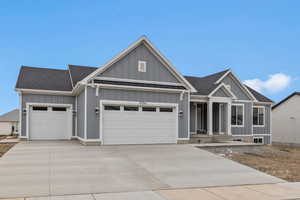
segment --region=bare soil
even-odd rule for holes
[[[225,157],[256,169],[263,172],[280,178],[292,182],[300,182],[300,147],[276,146],[264,146],[260,148],[252,151],[240,152],[233,152],[225,155]]]
[[[1,157],[15,145],[17,143],[0,143],[0,157]]]

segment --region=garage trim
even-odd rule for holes
[[[176,139],[179,140],[178,131],[178,109],[179,108],[178,104],[174,103],[165,103],[145,102],[129,101],[125,101],[107,100],[100,100],[99,113],[99,125],[100,123],[99,132],[99,137],[102,144],[103,144],[103,133],[104,135],[103,128],[103,111],[104,105],[108,104],[111,105],[122,105],[120,106],[126,105],[145,106],[145,105],[150,106],[162,107],[164,106],[175,107],[176,111]]]
[[[27,138],[27,141],[30,137],[29,133],[30,129],[29,124],[30,116],[29,118],[30,112],[30,107],[33,106],[44,106],[53,107],[51,106],[60,107],[69,107],[71,112],[72,117],[73,118],[72,111],[73,109],[73,105],[71,104],[64,104],[48,103],[35,103],[30,102],[26,103],[26,134],[25,138]],[[73,120],[72,118],[71,122],[71,129],[69,135],[71,140],[72,136],[73,124]]]

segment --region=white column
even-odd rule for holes
[[[229,101],[227,104],[227,135],[232,135],[231,132],[231,104]]]
[[[212,104],[213,104],[211,100],[209,100],[207,104],[208,105],[207,108],[207,131],[208,135],[213,135],[212,127],[213,117],[213,108]]]

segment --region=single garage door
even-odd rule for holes
[[[177,119],[177,114],[176,107],[168,106],[153,106],[149,105],[145,106],[133,105],[103,105],[102,128],[103,138],[103,144],[147,144],[170,143],[177,143],[177,132],[178,128]]]
[[[56,140],[69,139],[71,138],[72,124],[72,113],[70,107],[56,106],[30,106],[29,127],[29,136],[31,140]]]

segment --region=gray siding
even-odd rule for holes
[[[244,104],[244,127],[233,127],[231,128],[232,132],[232,135],[251,135],[252,133],[252,103],[243,103],[239,102],[235,104]]]
[[[25,107],[26,109],[26,103],[42,103],[61,104],[72,104],[73,106],[73,110],[75,107],[75,98],[72,96],[54,95],[34,94],[22,94],[22,111]],[[25,114],[22,114],[22,128],[21,132],[22,136],[26,136],[26,115],[28,112]],[[73,127],[72,134],[74,137],[75,133],[75,117],[73,117]]]
[[[144,44],[141,44],[133,50],[127,55],[123,58],[111,66],[108,70],[104,72],[101,76],[108,77],[120,78],[140,80],[156,81],[165,82],[178,82],[174,75],[157,59],[157,57],[152,54]],[[146,72],[138,72],[138,62],[139,60],[147,62],[147,68]]]
[[[77,136],[83,138],[84,138],[84,121],[85,105],[85,90],[81,90],[83,91],[77,96]]]
[[[197,119],[195,119],[196,105],[195,107],[194,103],[190,103],[190,131],[192,132],[196,132],[195,127],[195,120]]]
[[[179,133],[179,138],[188,138],[189,131],[188,130],[188,106],[189,108],[188,100],[188,96],[186,93],[184,96],[183,101],[180,101],[180,94],[155,92],[137,91],[114,90],[106,89],[100,89],[98,98],[95,94],[95,88],[88,87],[88,106],[87,110],[88,110],[87,114],[88,122],[87,135],[88,139],[92,139],[99,138],[99,127],[100,125],[99,120],[99,116],[94,113],[94,108],[99,106],[100,99],[103,100],[108,100],[131,101],[151,102],[164,103],[175,103],[179,104],[179,110],[183,110],[183,117],[180,117],[178,121],[179,125],[178,129]]]
[[[217,103],[213,103],[213,132],[219,132],[219,104]]]
[[[269,105],[265,105],[265,123],[264,127],[257,127],[253,126],[253,132],[254,136],[256,134],[270,134],[271,130],[270,129],[270,118],[271,106]]]
[[[230,85],[232,93],[234,93],[235,96],[240,100],[251,100],[247,95],[233,79],[234,78],[230,76],[232,75],[229,75],[225,77],[222,82],[227,85]]]
[[[218,97],[230,97],[230,96],[226,94],[222,88],[220,88],[211,96]]]

